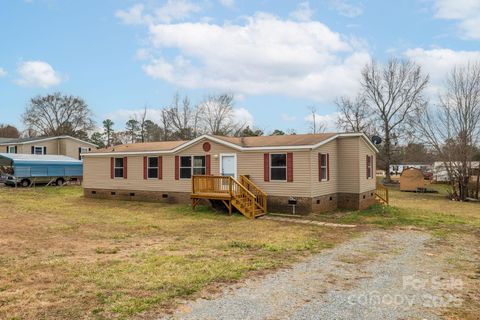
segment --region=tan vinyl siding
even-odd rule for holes
[[[163,179],[149,179],[145,180],[143,176],[143,156],[128,156],[128,175],[127,179],[116,178],[111,180],[110,173],[110,157],[85,157],[84,162],[84,188],[91,188],[117,189],[132,190],[155,191],[187,192],[191,191],[191,179],[183,179],[175,180],[175,156],[190,156],[211,154],[211,175],[219,175],[219,157],[214,156],[223,153],[234,153],[233,149],[224,146],[210,141],[211,151],[207,153],[203,150],[203,143],[206,141],[200,141],[199,143],[180,151],[174,155],[162,155],[163,173]],[[156,155],[147,155],[151,157]]]
[[[144,180],[143,175],[143,155],[128,156],[128,179],[110,179],[110,156],[87,156],[84,160],[84,187],[88,188],[175,192],[191,192],[191,179],[186,179],[175,180],[175,156],[200,155],[211,154],[211,175],[220,175],[220,154],[237,154],[237,175],[249,175],[251,180],[269,195],[274,196],[313,197],[335,193],[358,193],[373,190],[375,186],[375,179],[366,179],[365,162],[366,154],[375,154],[361,137],[346,137],[334,140],[314,150],[290,151],[283,150],[253,151],[241,151],[207,140],[203,140],[172,155],[163,155],[163,180],[153,179]],[[286,153],[293,152],[293,182],[279,181],[264,181],[264,153]],[[329,172],[330,180],[318,182],[318,153],[328,153],[330,167]],[[211,149],[207,154],[203,149],[203,144],[207,141],[211,144]],[[148,156],[156,156],[154,153]]]
[[[264,152],[244,152],[238,155],[237,164],[238,162],[238,171],[240,175],[250,175],[251,180],[269,195],[279,196],[310,197],[311,195],[310,176],[311,175],[310,170],[311,166],[310,161],[310,151],[294,151],[271,150]],[[279,181],[264,181],[264,153],[286,153],[291,151],[293,154],[293,182]]]
[[[373,190],[376,188],[376,169],[375,171],[376,165],[376,153],[370,147],[363,139],[358,139],[360,140],[359,145],[359,152],[360,156],[359,161],[359,168],[360,176],[359,174],[360,184],[360,193]],[[367,180],[366,159],[366,155],[373,156],[373,177]]]
[[[17,152],[18,153],[27,154],[31,154],[31,147],[34,146],[39,146],[46,147],[47,149],[47,155],[58,155],[59,146],[58,144],[58,140],[53,140],[33,142],[26,144],[18,145]]]
[[[60,139],[59,143],[60,147],[60,154],[63,155],[76,159],[79,159],[79,149],[80,147],[87,148],[92,148],[92,146],[88,144],[75,140],[67,138],[63,138],[65,139]]]
[[[90,144],[89,144],[72,139],[68,138],[63,138],[61,139],[52,139],[52,140],[32,142],[24,144],[20,144],[16,145],[18,154],[31,154],[31,147],[36,146],[47,147],[47,155],[64,155],[78,160],[79,156],[79,147],[93,148]],[[0,152],[6,152],[7,145],[0,145]]]
[[[128,156],[128,179],[110,179],[110,157],[85,157],[84,162],[84,188],[91,188],[162,191],[191,192],[191,179],[185,179],[175,180],[175,155],[181,156],[192,155],[204,155],[203,146],[204,140],[173,155],[163,155],[163,179],[143,180],[143,156]],[[210,153],[211,157],[211,175],[220,175],[220,154],[225,153],[230,154],[237,153],[237,175],[247,175],[268,194],[282,196],[311,196],[310,181],[310,151],[293,152],[294,182],[285,182],[275,181],[263,182],[263,152],[240,152],[234,149],[209,141],[211,147]],[[270,153],[284,153],[284,151],[278,150]]]
[[[335,193],[337,192],[338,184],[338,162],[337,164],[338,156],[337,152],[338,148],[338,140],[334,140],[311,151],[311,176],[312,196],[315,197],[317,196]],[[329,154],[329,181],[319,181],[319,173],[318,154],[321,153]]]
[[[348,137],[337,139],[338,149],[338,193],[358,193],[360,188],[360,181],[359,177],[360,171],[359,172],[360,166],[358,165],[359,159],[359,148],[360,138],[356,137]]]

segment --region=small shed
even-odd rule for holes
[[[81,177],[83,174],[83,162],[69,157],[56,155],[42,155],[20,154],[0,153],[0,167],[8,168],[12,175],[18,178],[43,177]]]
[[[400,190],[403,191],[416,191],[423,190],[425,189],[425,185],[424,176],[421,170],[416,168],[407,168],[409,169],[404,169],[400,177]]]

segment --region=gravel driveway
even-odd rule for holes
[[[447,292],[435,285],[435,279],[443,279],[448,277],[435,262],[428,243],[430,236],[424,232],[408,230],[398,231],[373,231],[334,248],[318,254],[303,262],[258,279],[247,280],[241,286],[226,288],[219,296],[209,299],[202,299],[182,305],[176,312],[164,319],[348,319],[438,319],[438,301],[444,298]]]

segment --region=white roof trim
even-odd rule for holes
[[[239,151],[257,151],[280,150],[310,150],[315,149],[325,144],[338,138],[347,137],[362,137],[373,150],[378,153],[377,149],[364,133],[340,133],[318,143],[313,145],[282,146],[249,147],[243,147],[209,135],[203,135],[176,147],[174,149],[161,151],[138,151],[114,152],[92,153],[82,153],[82,156],[117,156],[140,155],[174,154],[204,139],[212,141]]]
[[[0,145],[16,145],[33,144],[37,142],[50,141],[50,140],[63,139],[70,139],[87,144],[94,147],[98,147],[98,146],[92,143],[73,137],[66,135],[62,135],[64,136],[48,137],[44,138],[30,141],[16,142],[10,142],[0,143]]]

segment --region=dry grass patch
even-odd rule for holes
[[[230,217],[204,208],[193,212],[186,206],[171,206],[154,203],[130,202],[84,199],[80,187],[52,188],[2,189],[0,193],[2,208],[0,215],[0,319],[30,319],[115,318],[148,317],[172,305],[177,298],[187,297],[213,284],[235,281],[256,271],[277,268],[347,239],[355,231],[324,228],[316,226],[285,224],[263,220],[250,221],[241,216]]]

